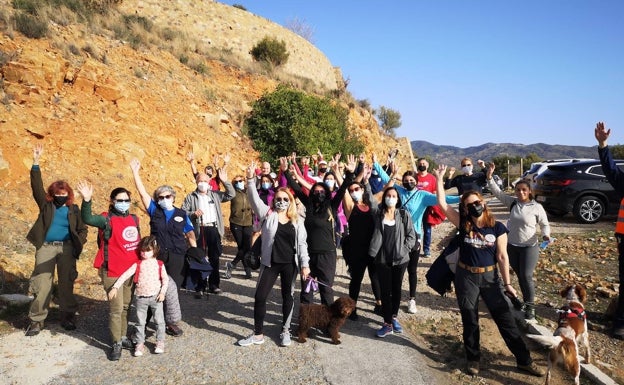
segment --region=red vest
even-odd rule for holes
[[[130,215],[123,217],[114,215],[110,217],[111,232],[111,236],[108,242],[108,277],[118,277],[135,263],[139,260],[136,249],[140,240],[138,228],[134,218]],[[100,268],[104,262],[104,236],[100,236],[101,241],[94,263],[94,268]],[[101,215],[108,216],[106,212]]]

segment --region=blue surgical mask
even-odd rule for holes
[[[171,198],[167,199],[163,199],[158,202],[159,206],[164,210],[171,210],[173,207],[173,199]]]
[[[243,190],[244,188],[244,182],[240,181],[241,182],[236,182],[234,185],[235,188],[239,190]]]
[[[395,207],[398,201],[399,200],[395,197],[386,197],[385,196],[384,201],[386,205],[386,206],[391,207]]]
[[[333,189],[333,188],[335,184],[335,180],[328,179],[324,181],[325,184],[330,190]]]
[[[261,185],[261,188],[265,190],[269,190],[271,187],[271,183],[267,182],[263,182]]]
[[[114,208],[118,211],[122,213],[124,213],[128,211],[130,207],[130,202],[115,202],[114,204]]]

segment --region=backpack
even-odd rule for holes
[[[139,260],[139,262],[137,262],[137,267],[134,276],[133,281],[135,284],[138,283],[139,275],[140,271],[140,267],[143,260]],[[164,264],[161,260],[157,260],[159,268],[159,278],[162,283],[162,268]]]
[[[105,216],[106,222],[105,229],[98,229],[97,243],[99,248],[103,250],[104,265],[108,265],[108,242],[112,235],[112,229],[109,212],[105,212],[100,215]],[[140,230],[138,217],[134,214],[130,214],[132,217],[139,233],[139,240],[140,238]]]

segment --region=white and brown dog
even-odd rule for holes
[[[561,296],[566,299],[567,303],[558,310],[559,316],[558,327],[552,336],[527,335],[532,339],[550,348],[548,364],[548,370],[546,376],[546,385],[550,384],[549,383],[551,368],[557,363],[562,363],[565,369],[575,376],[575,384],[579,385],[580,381],[580,364],[578,354],[580,345],[585,347],[584,363],[590,363],[591,356],[589,344],[587,323],[584,305],[587,296],[585,288],[578,284],[574,285],[569,285],[560,292]]]

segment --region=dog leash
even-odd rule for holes
[[[318,291],[319,289],[318,284],[331,288],[331,286],[327,284],[317,280],[316,278],[311,278],[313,277],[309,276],[305,279],[308,281],[305,290],[306,294],[310,292],[310,290],[314,291]]]

